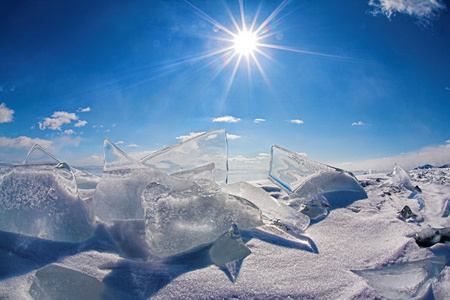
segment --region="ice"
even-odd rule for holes
[[[304,199],[308,200],[313,198],[318,195],[336,192],[352,192],[355,199],[368,198],[366,193],[352,173],[320,163],[316,162],[296,153],[289,151],[278,146],[273,146],[271,152],[271,161],[269,178],[289,192],[294,193],[298,199]]]
[[[172,176],[177,178],[182,179],[193,181],[201,186],[205,188],[216,190],[219,189],[219,185],[215,181],[213,172],[215,168],[214,163],[210,163],[210,164],[187,170],[177,172],[172,174]]]
[[[115,220],[140,219],[144,219],[144,210],[141,203],[141,196],[143,191],[150,182],[158,182],[166,185],[176,190],[190,189],[193,183],[173,177],[163,172],[144,165],[134,160],[122,151],[109,140],[105,138],[104,145],[104,154],[105,158],[103,175],[95,190],[94,196],[95,214],[105,222]]]
[[[445,266],[445,257],[441,256],[437,256],[418,261],[402,263],[386,267],[366,270],[353,270],[353,272],[361,276],[367,280],[369,285],[384,297],[391,299],[409,299],[423,296],[428,290],[430,285],[439,275]]]
[[[447,200],[447,202],[444,209],[443,213],[442,218],[447,218],[450,214],[450,200]]]
[[[440,243],[444,243],[450,241],[450,227],[445,228],[441,228],[439,229],[430,227],[424,229],[417,233],[413,235],[413,237],[418,245],[424,247],[429,247],[434,245],[435,244]]]
[[[86,300],[91,299],[93,300],[102,299],[102,295],[105,290],[105,285],[97,279],[93,277],[69,268],[56,265],[49,265],[36,271],[35,278],[29,290],[31,296],[35,299],[43,300],[66,299],[82,299]]]
[[[242,229],[248,229],[262,225],[261,212],[253,203],[240,197],[218,192],[210,192],[200,189],[177,191],[158,183],[151,183],[142,194],[142,199],[145,210],[145,226],[147,241],[151,251],[155,256],[166,257],[189,250],[203,244],[212,242],[228,230],[233,223]]]
[[[402,219],[406,220],[410,218],[418,216],[417,215],[413,213],[410,207],[406,205],[400,212],[400,215],[404,218]]]
[[[214,170],[214,177],[217,182],[227,182],[228,166],[228,160],[227,139],[225,130],[217,130],[215,131],[207,132],[178,144],[176,144],[151,154],[141,159],[140,162],[144,164],[169,173],[174,173],[195,168],[213,163],[215,167]]]
[[[243,241],[239,230],[236,224],[232,224],[232,226],[227,233],[226,233],[216,241],[210,249],[209,254],[212,262],[216,265],[220,267],[226,267],[227,264],[233,262],[237,260],[243,259],[248,256],[252,252],[245,245]]]
[[[0,230],[37,237],[45,239],[61,241],[80,242],[89,237],[93,230],[92,221],[87,204],[79,197],[76,179],[70,167],[65,163],[59,161],[36,144],[30,151],[23,164],[11,165],[0,170]],[[31,155],[39,151],[40,159],[47,163],[35,163],[30,159]]]
[[[411,179],[408,173],[400,166],[396,163],[395,162],[394,169],[392,175],[392,185],[397,187],[400,188],[405,188],[410,190],[414,190],[414,188],[412,184],[411,183]]]
[[[301,206],[300,211],[303,214],[307,215],[310,219],[312,221],[318,221],[324,218],[328,215],[330,207],[327,202],[326,198],[322,196],[319,195],[311,200],[311,201],[305,203]]]
[[[246,182],[236,182],[238,183],[228,184],[223,187],[223,190],[233,195],[247,199],[259,207],[265,216],[272,221],[278,221],[290,227],[294,227],[300,230],[305,230],[309,225],[310,221],[309,217],[296,211],[287,205],[270,196],[267,192]]]
[[[51,164],[60,163],[61,161],[45,150],[40,146],[40,145],[36,144],[35,145],[31,147],[24,161],[23,160],[23,164]]]

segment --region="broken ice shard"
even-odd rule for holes
[[[213,263],[220,267],[225,267],[227,263],[246,258],[251,252],[245,245],[243,241],[240,233],[238,228],[236,224],[232,224],[232,226],[228,232],[215,241],[209,251],[210,258]]]
[[[450,200],[447,200],[447,203],[446,203],[442,217],[443,218],[447,218],[450,214]]]
[[[411,190],[415,190],[411,183],[411,179],[408,173],[400,166],[396,163],[395,162],[394,169],[392,175],[392,185],[397,187],[400,188],[405,188]]]
[[[95,190],[94,196],[95,214],[105,222],[115,220],[138,219],[144,219],[144,210],[141,203],[141,195],[146,186],[152,182],[159,182],[177,190],[189,189],[193,183],[173,177],[163,172],[144,165],[134,160],[122,151],[105,137],[104,144],[104,166],[103,175]]]
[[[432,281],[438,276],[445,266],[445,257],[442,256],[434,257],[412,262],[401,263],[391,266],[365,270],[351,270],[356,274],[366,279],[369,285],[379,292],[384,297],[390,299],[409,299],[423,296],[427,291]]]
[[[210,164],[191,169],[177,172],[170,174],[174,177],[181,179],[189,180],[194,182],[200,185],[201,187],[214,190],[218,190],[219,186],[215,181],[213,172],[215,168],[214,162]]]
[[[141,159],[141,163],[166,172],[169,174],[195,168],[213,163],[214,165],[214,177],[217,182],[227,182],[228,165],[227,142],[226,134],[225,130],[217,130],[215,131],[207,132],[178,144],[176,144],[151,154]]]
[[[309,217],[301,213],[299,213],[290,207],[272,197],[262,189],[254,186],[246,182],[236,182],[238,183],[228,184],[223,187],[223,190],[233,195],[247,199],[260,208],[263,214],[268,218],[272,220],[278,220],[277,223],[281,222],[287,226],[296,228],[300,230],[305,230],[309,225],[310,221]]]
[[[417,244],[422,247],[430,247],[438,243],[444,243],[450,241],[450,227],[445,228],[441,228],[439,229],[430,227],[422,230],[420,232],[416,233],[412,236],[416,241]]]
[[[40,145],[36,144],[35,145],[31,147],[25,159],[22,164],[51,164],[60,163],[61,161],[59,160],[50,153],[43,149]]]
[[[33,299],[45,300],[62,299],[91,299],[93,300],[102,299],[102,295],[105,290],[104,284],[96,278],[77,271],[72,269],[56,265],[49,265],[36,271],[35,277],[29,291]]]
[[[287,150],[277,146],[273,146],[271,152],[271,160],[269,178],[277,184],[284,188],[289,192],[294,193],[300,199],[310,199],[322,194],[345,191],[354,193],[353,198],[358,199],[368,198],[366,193],[352,173],[336,168],[310,160],[304,156]]]
[[[406,205],[400,212],[400,215],[404,218],[402,219],[406,220],[410,218],[418,216],[417,215],[413,213],[410,207]]]
[[[0,169],[0,230],[52,240],[75,242],[80,242],[89,237],[93,230],[92,221],[89,215],[89,210],[86,204],[79,196],[75,177],[71,169],[66,163],[62,163],[36,144],[32,149],[23,164],[13,165]],[[32,157],[35,151],[38,151],[41,158],[45,163],[31,163],[30,157]],[[41,157],[47,155],[47,159]]]
[[[189,250],[203,244],[212,242],[228,230],[233,223],[242,229],[248,229],[262,225],[261,212],[254,204],[247,200],[236,196],[217,192],[210,192],[200,189],[177,191],[158,183],[151,183],[142,194],[142,199],[145,210],[145,226],[147,241],[150,249],[153,254],[160,257],[166,257]]]

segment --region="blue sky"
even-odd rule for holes
[[[21,162],[33,143],[38,142],[59,158],[75,165],[101,164],[102,142],[107,137],[125,151],[138,157],[144,153],[176,143],[189,134],[224,128],[229,134],[229,156],[240,162],[266,161],[271,146],[275,144],[295,152],[305,153],[312,159],[350,169],[382,167],[384,162],[399,161],[410,167],[416,164],[450,162],[450,55],[450,8],[442,1],[383,0],[265,1],[212,1],[109,1],[0,1],[0,161]],[[241,10],[248,29],[255,22],[255,29],[261,25],[255,58],[243,56],[239,64],[230,33],[238,33],[230,14],[242,30]]]

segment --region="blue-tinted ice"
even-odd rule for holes
[[[186,189],[182,191],[177,191],[158,183],[151,183],[142,194],[142,199],[145,210],[145,216],[146,238],[152,254],[161,257],[166,257],[189,250],[203,244],[215,241],[219,236],[228,231],[232,224],[236,224],[240,229],[248,229],[262,225],[261,212],[254,204],[245,199],[220,192],[202,190],[200,187],[193,189]]]
[[[122,151],[106,138],[104,144],[104,154],[105,158],[103,175],[96,188],[94,196],[95,211],[96,215],[104,221],[135,219],[144,219],[144,210],[141,203],[141,194],[148,184],[152,182],[159,182],[168,186],[175,190],[182,190],[189,189],[194,183],[173,177],[163,172],[137,162]]]
[[[228,160],[227,139],[225,130],[217,130],[202,134],[198,136],[148,155],[140,160],[141,163],[166,172],[170,174],[173,173],[196,168],[214,163],[214,177],[217,182],[227,182],[228,164]]]
[[[89,237],[93,229],[92,222],[87,205],[79,196],[75,177],[70,167],[65,163],[61,162],[48,153],[39,146],[34,146],[29,153],[24,163],[9,166],[0,169],[0,230],[42,238],[52,240],[78,242],[84,240]],[[38,163],[31,163],[35,152],[38,152],[40,159]]]
[[[248,256],[251,252],[249,248],[245,246],[245,244],[242,239],[240,232],[236,224],[232,224],[232,226],[228,232],[215,241],[209,251],[210,258],[213,263],[220,267],[225,267],[229,263],[238,260],[243,259]]]
[[[411,185],[411,180],[410,176],[407,171],[404,170],[401,166],[396,163],[395,162],[394,169],[392,175],[392,185],[393,185],[399,188],[405,188],[410,190],[414,190],[414,188],[412,184]]]
[[[436,277],[437,278],[445,266],[445,257],[438,256],[417,261],[402,263],[386,267],[364,270],[353,270],[353,272],[365,278],[370,286],[374,288],[381,295],[389,299],[409,299],[422,296],[426,293],[430,285]]]
[[[352,192],[357,194],[355,198],[363,199],[367,197],[366,193],[352,173],[320,163],[314,161],[303,156],[277,146],[273,146],[271,152],[271,161],[269,178],[277,184],[284,188],[289,192],[294,193],[298,199],[310,200],[316,196],[328,193],[339,192]]]

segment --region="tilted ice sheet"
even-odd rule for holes
[[[141,159],[141,163],[166,172],[169,174],[195,168],[213,163],[215,167],[214,170],[214,177],[217,182],[227,182],[228,162],[227,138],[225,130],[217,130],[215,131],[207,132],[178,144],[176,144],[151,154]]]
[[[85,202],[79,197],[76,180],[71,168],[65,163],[54,162],[50,164],[46,163],[13,165],[0,169],[0,230],[52,240],[79,242],[89,237],[92,232],[92,219],[89,214],[89,209]],[[39,147],[39,152],[45,151]]]
[[[381,268],[366,270],[354,270],[353,272],[363,277],[367,280],[369,285],[379,292],[382,296],[391,299],[409,299],[422,296],[427,292],[430,283],[437,278],[445,266],[445,257],[441,256],[439,256],[417,261],[403,263]]]
[[[156,183],[151,183],[142,194],[142,199],[145,209],[146,235],[149,246],[153,254],[160,257],[165,257],[186,251],[203,244],[212,242],[231,227],[233,223],[242,229],[247,229],[262,225],[261,212],[254,204],[245,199],[224,193],[214,192],[209,192],[199,189],[192,190],[176,191],[166,186]]]
[[[265,191],[246,182],[237,182],[239,183],[228,184],[223,186],[223,190],[231,194],[247,199],[260,208],[264,215],[273,220],[276,221],[278,220],[286,225],[294,227],[300,230],[305,230],[309,225],[310,221],[309,217],[296,211],[290,207],[272,197]]]
[[[413,189],[410,176],[407,171],[404,170],[401,166],[396,163],[395,162],[394,169],[392,175],[392,185],[393,185],[400,188]]]
[[[141,194],[148,184],[152,182],[158,182],[169,186],[175,190],[180,190],[189,189],[194,183],[173,177],[163,172],[144,165],[134,160],[107,139],[105,139],[104,146],[104,153],[105,157],[104,172],[102,177],[96,188],[94,196],[95,214],[104,221],[134,219],[144,219],[144,210],[141,203]]]
[[[311,199],[316,196],[322,194],[343,191],[359,193],[359,199],[366,198],[367,195],[352,173],[320,163],[316,162],[296,153],[290,151],[277,146],[273,146],[271,152],[271,161],[269,177],[273,181],[290,192],[295,194],[299,199]]]
[[[245,246],[245,244],[242,239],[240,232],[236,224],[232,224],[232,226],[229,231],[215,241],[209,251],[210,258],[213,263],[220,267],[225,267],[227,263],[242,259],[248,256],[251,252],[249,248]]]

